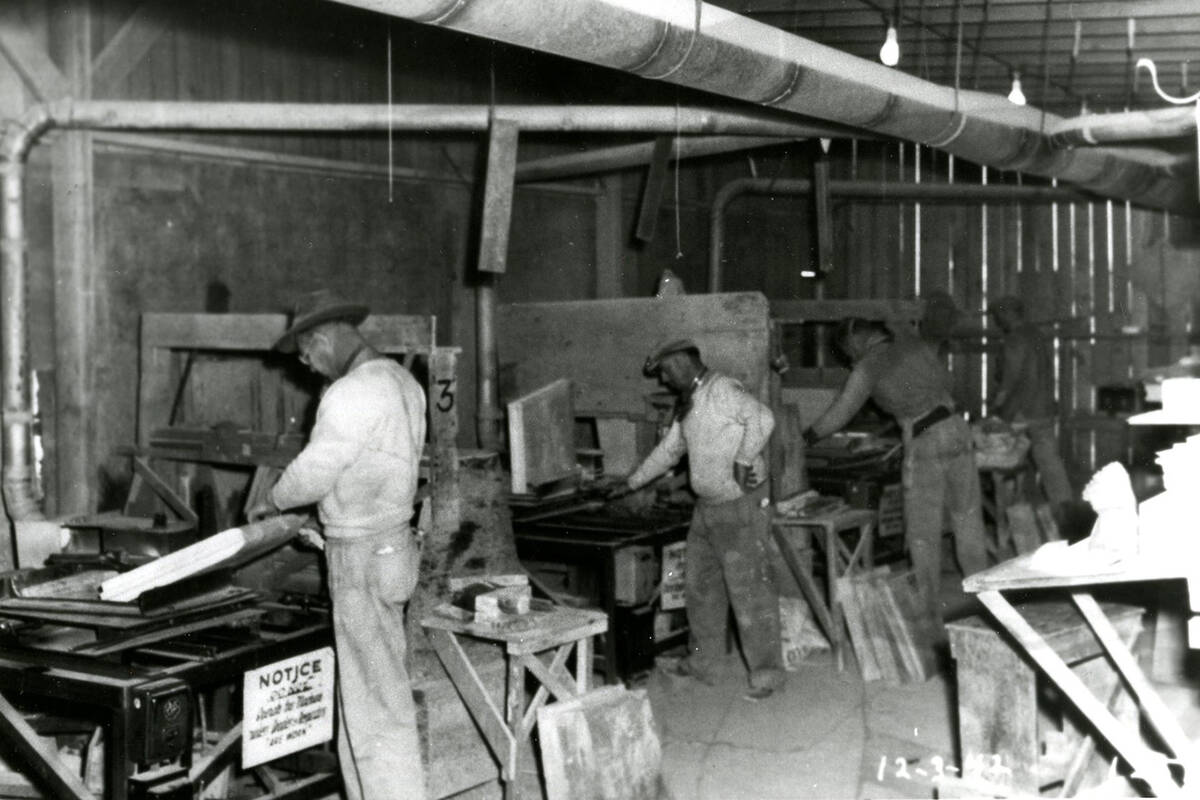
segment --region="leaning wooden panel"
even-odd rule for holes
[[[572,380],[576,414],[645,417],[647,395],[657,390],[656,384],[642,375],[642,363],[655,345],[668,339],[693,338],[709,366],[742,381],[751,392],[765,401],[768,395],[769,311],[766,297],[757,292],[654,298],[518,304],[502,306],[498,314],[501,370],[508,370],[512,383],[510,396],[525,393],[563,377]]]
[[[623,686],[601,688],[575,699],[547,705],[538,710],[538,728],[548,800],[573,800],[584,797],[600,800],[655,800],[662,796],[661,749],[650,705],[644,690],[627,691]]]

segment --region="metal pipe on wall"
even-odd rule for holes
[[[950,202],[983,203],[1027,202],[1040,203],[1087,201],[1086,196],[1069,188],[1010,185],[941,184],[898,182],[875,182],[832,179],[829,183],[829,196],[845,199],[909,202]],[[730,181],[721,187],[714,197],[709,216],[710,227],[708,291],[714,293],[722,290],[725,216],[728,205],[739,196],[746,194],[761,194],[795,196],[810,196],[813,191],[813,182],[807,179],[740,178]]]
[[[1016,106],[1000,96],[957,90],[919,79],[698,0],[558,0],[549,14],[544,5],[520,0],[334,0],[341,3],[504,42],[779,109],[786,110],[936,147],[986,166],[1056,178],[1106,195],[1157,207],[1194,210],[1196,193],[1186,173],[1153,153],[1095,149],[1065,150],[1054,148],[1043,131],[1061,119],[1030,106]]]
[[[715,110],[697,107],[608,106],[576,107],[457,105],[391,105],[92,101],[64,100],[32,108],[15,121],[0,143],[2,178],[0,250],[0,289],[3,293],[3,318],[0,322],[0,338],[3,451],[0,478],[5,503],[10,519],[32,519],[42,514],[34,484],[32,433],[34,419],[28,376],[27,275],[23,180],[26,157],[40,136],[52,127],[83,130],[326,131],[486,131],[490,113],[502,112],[504,117],[517,120],[523,130],[669,133],[804,137],[813,126],[774,112]],[[494,294],[490,296],[493,311],[479,310],[481,320],[494,320]],[[489,292],[484,290],[478,302],[489,303]],[[490,346],[494,355],[494,331]]]
[[[500,439],[498,429],[500,414],[498,404],[498,351],[496,329],[496,309],[497,299],[494,275],[482,274],[476,289],[476,359],[477,391],[476,430],[480,448],[495,451],[499,449]]]

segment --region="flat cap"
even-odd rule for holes
[[[677,353],[688,352],[698,356],[700,352],[699,348],[693,340],[685,338],[667,341],[659,344],[646,360],[643,369],[644,375],[651,376],[658,372],[662,362],[667,356]]]

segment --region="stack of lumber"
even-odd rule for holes
[[[843,611],[852,646],[864,681],[885,680],[891,683],[923,682],[936,672],[934,646],[939,633],[934,628],[931,606],[917,586],[914,574],[910,571],[892,572],[885,566],[868,571],[841,577],[836,580],[836,598]]]
[[[292,539],[308,518],[302,515],[287,514],[217,533],[194,544],[161,557],[144,565],[117,575],[99,584],[100,596],[103,600],[118,601],[132,601],[147,590],[171,584],[210,569],[234,566],[260,556]]]

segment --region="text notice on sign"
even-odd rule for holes
[[[333,648],[328,647],[287,659],[244,673],[242,759],[243,767],[249,768],[330,740],[333,732],[335,662]]]

